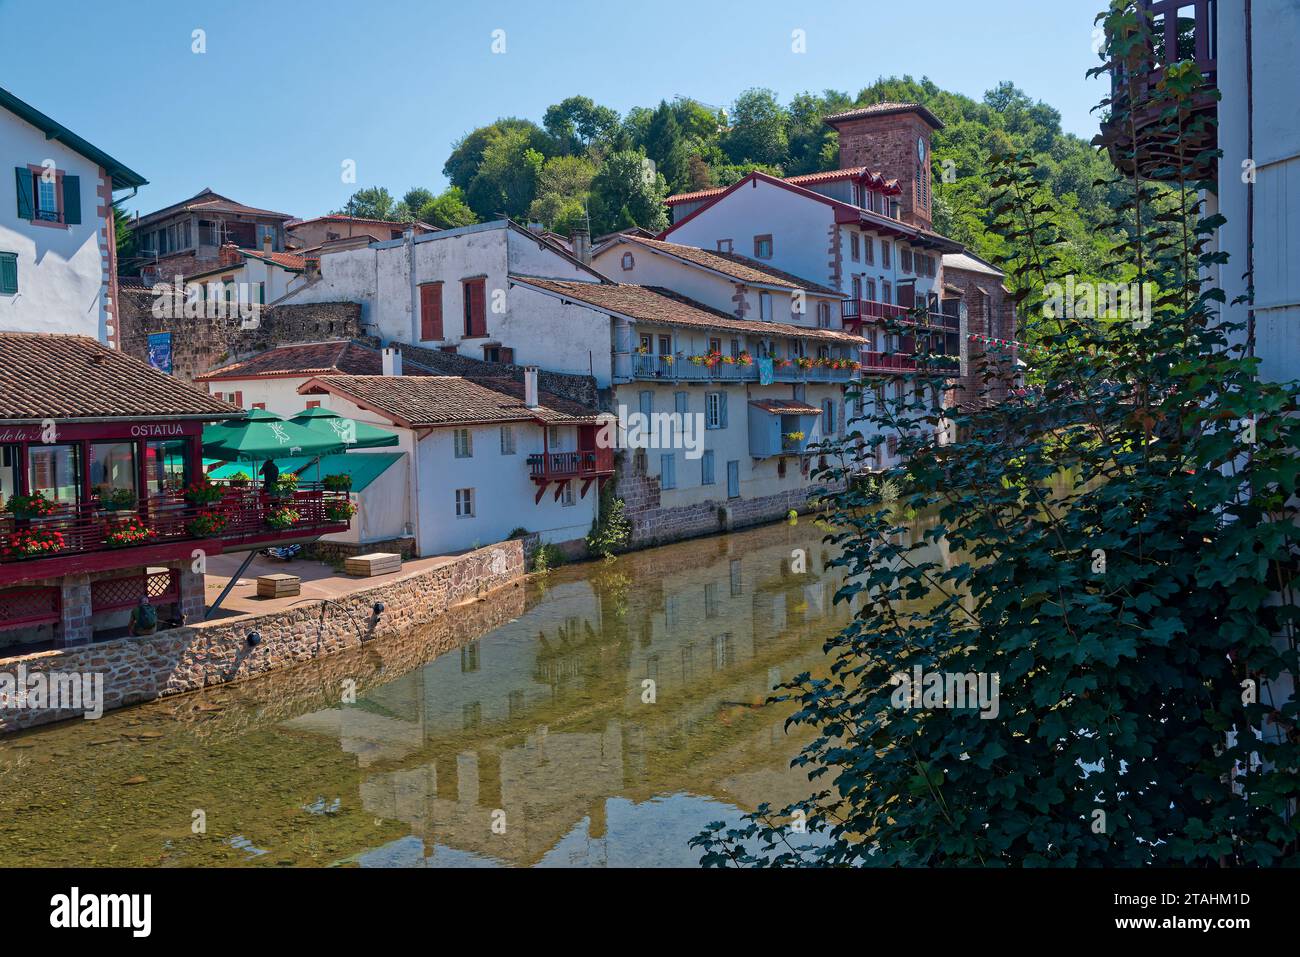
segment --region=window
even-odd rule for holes
[[[456,517],[461,518],[470,517],[474,516],[474,488],[463,488],[455,490],[456,513]]]
[[[660,335],[658,339],[659,355],[671,355],[673,351],[672,344],[672,339],[671,335]]]
[[[760,292],[759,296],[760,314],[759,318],[763,321],[772,321],[772,295],[767,292]]]
[[[420,316],[421,340],[439,340],[444,339],[442,309],[442,282],[432,282],[419,285]]]
[[[719,239],[717,242],[717,251],[721,253],[730,254],[733,252],[733,241],[730,239]]]
[[[773,237],[769,234],[754,236],[754,257],[760,259],[770,259],[773,254]]]
[[[549,451],[561,451],[561,432],[559,426],[547,426],[547,440]]]
[[[736,338],[732,338],[730,341],[730,354],[733,358],[739,356],[741,349],[740,344],[740,340]]]
[[[871,301],[875,301],[876,297],[876,287],[874,279],[866,279],[864,285],[865,298]]]
[[[634,269],[635,261],[633,254],[630,252],[625,252],[622,257],[621,262],[621,268],[625,271],[630,271]]]
[[[911,249],[904,247],[900,249],[900,265],[903,272],[908,273],[913,273],[913,255]]]
[[[862,281],[860,277],[855,276],[851,278],[852,298],[855,300],[862,300]]]
[[[715,484],[715,477],[714,454],[713,450],[704,450],[701,460],[701,485],[711,485]]]
[[[836,415],[836,405],[835,401],[831,399],[823,400],[823,434],[827,436],[835,434],[837,430]]]
[[[882,280],[881,287],[881,301],[885,303],[892,303],[892,284],[888,281]]]
[[[163,491],[183,491],[185,484],[185,467],[188,442],[184,440],[167,440],[145,442],[145,473],[147,490],[150,495]]]
[[[727,462],[727,492],[728,498],[736,498],[740,496],[739,473],[739,460],[732,460]]]
[[[573,506],[576,502],[576,498],[574,492],[574,483],[570,480],[563,483],[562,487],[561,502],[562,506]]]
[[[850,255],[853,262],[860,261],[861,250],[860,252],[861,243],[859,234],[853,232],[850,237]]]
[[[23,166],[15,168],[18,218],[34,223],[43,223],[60,225],[81,223],[79,177],[68,175],[61,171],[38,167]]]
[[[514,437],[513,426],[503,424],[500,428],[500,450],[502,455],[512,455],[516,454],[515,436]]]
[[[887,240],[881,240],[881,267],[887,269],[891,268],[891,243]]]
[[[819,302],[817,306],[818,327],[823,328],[830,328],[831,318],[830,304],[825,302]]]
[[[722,340],[719,338],[710,337],[708,341],[708,353],[714,353],[721,354],[722,346]]]
[[[675,454],[669,453],[660,455],[661,464],[660,469],[661,489],[672,489],[676,488],[675,470]]]
[[[726,394],[722,392],[706,392],[705,397],[705,419],[706,429],[717,429],[726,428]]]
[[[76,444],[29,446],[28,454],[29,466],[29,492],[39,492],[58,504],[71,505],[79,502],[81,487],[81,469],[80,446]]]
[[[18,291],[17,253],[0,253],[0,295],[15,295]]]
[[[90,484],[92,493],[103,491],[125,490],[136,493],[136,471],[134,442],[95,442],[88,444]]]
[[[462,428],[463,429],[455,429],[453,433],[454,439],[454,453],[456,458],[467,458],[472,457],[473,453],[472,448],[472,436],[470,430]]]
[[[867,264],[874,264],[875,260],[874,249],[874,239],[870,236],[863,236],[864,252],[864,262]]]
[[[465,337],[482,337],[487,335],[486,324],[485,279],[480,279],[463,280],[463,297]]]
[[[643,354],[647,354],[651,352],[653,339],[650,334],[641,334],[639,337],[639,351]]]
[[[58,204],[56,183],[38,175],[37,180],[37,218],[42,220],[58,222]]]

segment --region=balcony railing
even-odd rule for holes
[[[614,471],[613,448],[598,448],[591,450],[539,453],[528,456],[527,463],[532,478],[549,480],[591,477],[610,474]]]
[[[860,319],[890,319],[905,318],[909,310],[908,307],[871,300],[846,299],[841,301],[841,308],[842,318],[847,320]]]
[[[1193,176],[1207,178],[1215,175],[1214,159],[1197,155],[1215,146],[1214,125],[1191,124],[1197,116],[1214,116],[1218,109],[1214,90],[1217,83],[1217,0],[1137,0],[1138,13],[1150,21],[1149,40],[1123,60],[1111,64],[1112,112],[1127,111],[1132,115],[1123,121],[1105,120],[1097,142],[1107,147],[1113,161],[1123,172],[1132,173],[1136,166],[1142,174],[1166,179],[1177,174],[1170,169],[1179,159],[1191,165]],[[1170,128],[1167,113],[1169,104],[1155,101],[1152,95],[1168,65],[1192,60],[1204,79],[1204,86],[1192,98],[1190,111],[1180,129]],[[1131,126],[1139,130],[1140,155],[1136,156]],[[1187,10],[1192,16],[1179,16]],[[1147,30],[1141,23],[1136,29]]]
[[[635,354],[631,356],[633,378],[671,381],[724,382],[758,382],[760,377],[757,358],[747,365],[738,362],[730,363],[720,360],[713,363],[694,363],[685,358]],[[779,382],[847,382],[853,377],[852,367],[837,368],[820,364],[821,360],[813,360],[813,365],[803,368],[793,359],[774,360],[773,378]]]
[[[0,563],[6,564],[96,552],[122,551],[189,540],[218,539],[227,547],[248,544],[269,544],[348,529],[349,519],[329,516],[329,508],[345,509],[349,493],[309,488],[277,497],[264,494],[258,485],[243,487],[225,486],[222,501],[208,505],[192,505],[178,492],[154,493],[138,507],[120,511],[105,510],[92,504],[61,507],[47,517],[19,519],[6,512],[0,519]],[[121,531],[130,519],[137,519],[149,532],[148,536],[131,544],[116,544],[110,536]],[[55,546],[27,556],[17,548],[27,531],[40,538],[54,538]],[[219,531],[206,535],[193,524],[201,515],[213,516],[223,525]],[[286,528],[273,526],[269,520],[290,518],[285,509],[297,514]]]
[[[863,351],[861,360],[864,371],[875,372],[912,372],[917,371],[918,367],[917,361],[914,356],[900,353],[891,353],[868,351]]]

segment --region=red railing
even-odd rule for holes
[[[916,371],[918,367],[915,357],[907,354],[863,351],[861,355],[862,366],[864,371],[886,371],[890,372],[909,371]]]
[[[880,319],[905,317],[909,311],[908,307],[871,300],[862,300],[848,299],[841,302],[842,319],[867,319],[871,318]]]
[[[609,448],[599,448],[594,450],[540,453],[528,456],[527,462],[531,477],[535,479],[561,479],[609,474],[614,471],[613,450]]]
[[[58,507],[51,516],[21,520],[7,513],[0,516],[0,563],[110,550],[123,550],[178,541],[215,538],[229,545],[287,540],[346,529],[350,520],[342,515],[349,497],[347,492],[310,488],[279,496],[266,495],[258,485],[243,487],[225,486],[221,501],[207,505],[192,505],[178,492],[155,493],[136,508],[113,512],[91,504]],[[57,546],[34,555],[16,554],[10,546],[26,531],[60,536]],[[135,518],[150,532],[149,537],[128,545],[115,544],[109,536]],[[219,531],[208,535],[190,528],[202,512],[225,520]],[[268,521],[273,517],[287,517],[285,508],[297,514],[289,527],[276,528]],[[332,517],[327,513],[331,506],[341,510]]]

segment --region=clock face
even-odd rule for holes
[[[918,137],[917,144],[917,149],[918,157],[921,161],[925,161],[926,151],[926,145],[923,137]]]

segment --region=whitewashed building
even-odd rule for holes
[[[146,185],[145,178],[12,94],[0,88],[0,152],[9,167],[0,178],[0,331],[81,334],[116,348],[117,257],[112,205],[114,192]]]

